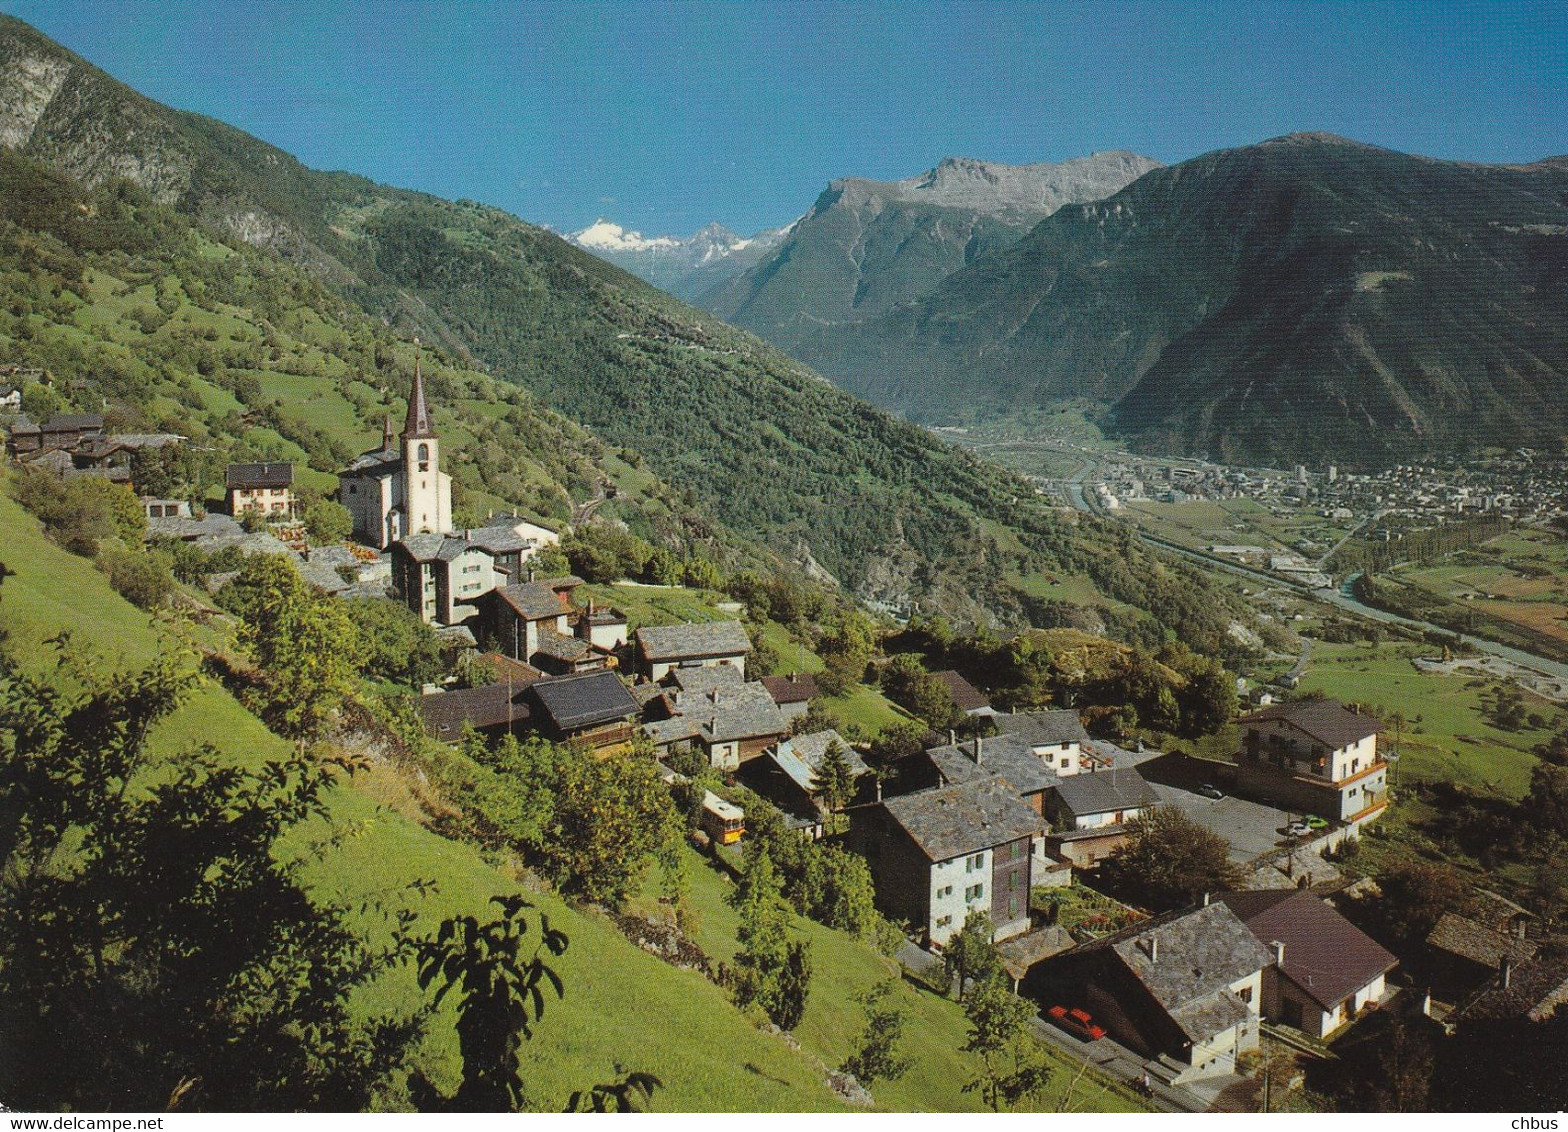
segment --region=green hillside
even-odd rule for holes
[[[549,1003],[536,1037],[524,1046],[524,1074],[537,1107],[559,1108],[571,1090],[615,1077],[617,1064],[652,1072],[664,1081],[654,1107],[680,1111],[800,1111],[842,1107],[826,1086],[824,1070],[844,1057],[860,1021],[855,997],[893,969],[870,945],[803,920],[795,925],[812,943],[818,974],[797,1049],[761,1030],[733,1006],[725,992],[698,974],[674,969],[631,945],[604,916],[569,907],[548,891],[530,885],[526,895],[571,941],[556,968],[567,986],[564,1000]],[[324,896],[352,906],[374,896],[409,905],[420,914],[416,931],[433,932],[441,920],[460,913],[488,917],[488,897],[521,890],[510,863],[488,859],[470,845],[441,838],[381,801],[390,767],[379,766],[341,785],[330,796],[330,824],[341,836],[328,855],[312,867],[311,879]],[[7,574],[0,589],[0,627],[13,654],[35,669],[51,661],[49,639],[67,631],[115,670],[146,663],[161,649],[179,647],[179,621],[169,618],[156,622],[118,597],[92,563],[55,547],[17,503],[0,494],[0,537]],[[881,1107],[963,1110],[979,1107],[978,1094],[961,1092],[978,1063],[959,1051],[967,1027],[958,1004],[904,985],[897,1000],[909,1015],[906,1051],[914,1062],[904,1082],[875,1090]],[[287,755],[287,747],[217,683],[204,679],[193,696],[152,736],[152,750],[171,763],[198,742],[213,743],[223,758],[251,767]],[[701,918],[699,942],[719,957],[734,953],[735,913],[721,900],[730,882],[693,856],[687,866]],[[433,1021],[418,1060],[445,1087],[455,1083],[455,1041],[449,1012]],[[422,1000],[409,966],[381,980],[364,1010],[411,1008]],[[1090,1076],[1073,1089],[1075,1108],[1136,1108],[1135,1100]],[[1065,1094],[1076,1067],[1058,1059],[1056,1087],[1039,1103],[1053,1107]],[[290,841],[302,849],[328,832],[319,821],[299,830]],[[416,881],[435,881],[419,894],[409,887]]]

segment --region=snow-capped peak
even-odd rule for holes
[[[636,252],[670,249],[677,246],[678,241],[669,237],[645,238],[640,232],[627,230],[608,220],[600,218],[592,225],[572,235],[573,241],[586,248],[607,251]]]

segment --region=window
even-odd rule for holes
[[[429,445],[425,443],[419,443],[417,451],[417,458],[419,465],[419,471],[425,472],[429,471],[430,450]]]
[[[985,888],[984,883],[965,888],[964,896],[965,902],[972,902],[983,898]]]
[[[985,854],[982,852],[971,856],[966,859],[966,872],[971,872],[980,870],[984,868],[985,860]]]
[[[935,924],[936,928],[943,928],[951,925],[952,919],[952,915],[946,915],[936,919]]]
[[[1070,758],[1063,757],[1060,761],[1060,767],[1063,769],[1068,769],[1070,765]]]
[[[1253,989],[1250,985],[1241,989],[1238,993],[1238,997],[1245,1003],[1251,1003],[1253,999]]]
[[[938,889],[935,896],[939,899],[951,896],[953,891],[953,885],[948,885]]]
[[[1010,897],[1008,905],[1010,918],[1017,918],[1018,914],[1018,905],[1016,897]]]

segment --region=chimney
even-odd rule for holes
[[[1285,945],[1282,941],[1274,940],[1269,945],[1272,949],[1274,953],[1274,962],[1276,966],[1283,966],[1285,959]]]
[[[1203,893],[1202,900],[1202,905],[1206,907],[1210,905],[1211,901],[1211,894],[1207,891]]]
[[[949,745],[956,745],[956,731],[951,728],[948,729]]]
[[[1145,950],[1151,962],[1158,962],[1158,940],[1157,936],[1152,935],[1147,938]]]
[[[1511,985],[1511,980],[1513,969],[1513,962],[1510,957],[1505,956],[1501,959],[1500,966],[1500,984],[1502,989],[1509,989]]]
[[[881,777],[875,777],[875,799],[879,804],[882,800],[883,785]]]
[[[974,760],[977,766],[982,765],[983,750],[982,749],[982,736],[976,735],[974,739]]]

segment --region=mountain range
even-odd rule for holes
[[[1407,155],[1327,135],[1303,134],[1211,154],[1149,172],[1106,200],[1062,207],[1013,244],[980,257],[906,304],[782,339],[795,355],[852,391],[926,422],[975,419],[1073,398],[1089,398],[1105,407],[1104,427],[1140,448],[1254,461],[1380,465],[1411,456],[1501,444],[1558,444],[1568,393],[1568,158],[1517,166],[1488,166]]]
[[[954,620],[1049,624],[1059,585],[1100,606],[1105,622],[1126,638],[1159,640],[1169,633],[1222,650],[1232,607],[1193,571],[1155,556],[1099,522],[1066,518],[1027,483],[853,397],[763,342],[685,304],[537,226],[471,200],[456,202],[382,185],[351,174],[313,171],[282,151],[218,121],[162,106],[125,86],[20,21],[0,15],[0,141],[16,155],[98,195],[81,204],[127,212],[102,254],[135,261],[173,212],[193,231],[169,239],[169,256],[219,240],[263,250],[295,275],[264,284],[269,321],[310,324],[314,289],[322,288],[405,339],[419,333],[459,365],[524,388],[613,456],[622,482],[642,469],[671,486],[673,501],[648,496],[639,513],[645,532],[669,531],[658,512],[678,505],[684,548],[744,566],[746,547],[761,549],[868,601],[941,609]],[[88,395],[122,401],[136,414],[191,397],[173,360],[142,368],[152,387],[132,392],[120,379],[121,362],[104,354]],[[0,357],[27,362],[43,324],[28,323],[24,333],[0,325]],[[477,489],[497,494],[488,447],[453,454],[478,465]],[[337,364],[322,358],[322,374],[297,373],[293,385],[306,400]],[[274,414],[300,408],[268,394],[266,381],[253,411]],[[356,427],[370,438],[380,430],[369,400]],[[205,265],[184,271],[211,302]],[[323,449],[312,473],[331,474],[338,455]],[[538,456],[553,460],[553,441],[544,436]],[[25,239],[14,256],[39,255]],[[50,326],[64,341],[73,328]],[[262,352],[259,373],[273,377]]]
[[[746,239],[714,222],[688,237],[663,236],[648,237],[602,218],[567,237],[572,243],[620,267],[688,303],[760,261],[783,241],[790,227],[762,231]]]
[[[696,302],[736,325],[754,332],[787,350],[794,350],[824,327],[868,319],[925,294],[958,269],[1007,248],[1062,205],[1105,198],[1159,164],[1149,159],[1121,151],[1059,162],[1017,166],[951,157],[924,173],[901,181],[883,182],[854,178],[834,180],[808,211],[758,263],[699,297]]]

